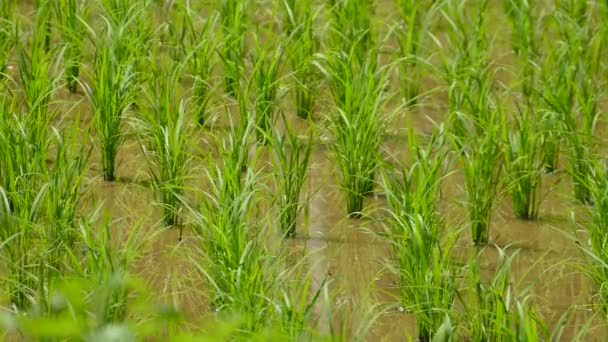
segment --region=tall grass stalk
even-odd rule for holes
[[[313,112],[317,90],[318,82],[313,64],[314,56],[317,52],[319,43],[317,38],[314,33],[314,14],[311,0],[298,1],[290,0],[284,0],[285,17],[284,24],[289,41],[287,47],[287,57],[290,63],[293,73],[295,98],[296,102],[296,115],[303,119],[311,118]]]
[[[500,143],[501,127],[497,117],[498,113],[494,112],[492,120],[485,122],[485,134],[472,141],[462,149],[460,157],[465,180],[466,196],[465,206],[468,212],[472,233],[473,242],[477,245],[485,245],[488,241],[492,212],[501,189],[502,159],[502,147]]]
[[[86,1],[76,0],[56,0],[54,2],[57,19],[63,42],[63,51],[62,55],[64,62],[64,77],[67,83],[67,87],[70,92],[75,93],[77,89],[81,63],[84,54],[83,50],[84,38],[86,35],[86,24],[82,23],[87,21],[89,8]]]
[[[140,131],[140,146],[148,163],[148,171],[159,202],[163,209],[163,220],[166,225],[179,225],[180,200],[183,196],[186,176],[190,159],[188,152],[189,135],[188,124],[186,120],[187,105],[179,92],[179,82],[183,67],[182,65],[172,65],[165,58],[158,61],[153,61],[152,64],[160,63],[161,66],[154,66],[145,93],[145,102],[138,107],[143,109],[143,118],[136,120]]]
[[[296,233],[296,227],[297,217],[302,208],[301,199],[300,201],[302,187],[306,179],[312,148],[312,134],[311,132],[307,141],[302,141],[292,130],[286,121],[286,129],[284,134],[275,133],[274,138],[271,143],[273,150],[273,160],[276,170],[274,176],[278,194],[279,222],[280,228],[283,234],[288,237],[294,237]]]
[[[357,49],[353,48],[348,55],[341,51],[325,57],[327,66],[320,66],[322,71],[329,80],[335,106],[335,113],[330,116],[329,129],[335,139],[331,146],[332,151],[340,172],[341,177],[340,184],[346,196],[346,213],[352,217],[360,217],[363,206],[364,196],[374,190],[376,172],[379,166],[379,150],[381,142],[386,130],[387,117],[383,110],[388,97],[386,92],[387,78],[387,68],[377,68],[377,56],[375,51],[370,51],[364,63],[360,65],[356,60]]]
[[[543,167],[541,134],[533,109],[528,108],[520,109],[514,120],[514,127],[510,130],[507,123],[503,123],[505,147],[505,170],[508,181],[507,187],[511,197],[514,213],[518,218],[531,220],[537,218],[540,204],[539,190],[541,183],[541,175]]]
[[[15,2],[10,0],[1,2],[0,7],[0,79],[2,79],[5,72],[9,57],[14,44],[14,35],[13,33],[15,29],[13,19]]]
[[[120,37],[113,37],[111,30],[108,37],[101,37],[96,47],[94,60],[93,87],[86,86],[85,91],[91,103],[94,114],[93,125],[96,134],[99,141],[102,165],[102,173],[105,181],[114,181],[116,177],[116,158],[119,150],[124,140],[124,133],[122,129],[123,118],[134,101],[138,88],[138,76],[135,70],[134,60],[124,61],[120,54],[124,52],[121,48],[127,43],[122,41]]]

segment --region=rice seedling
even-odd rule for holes
[[[335,47],[338,51],[352,51],[357,62],[363,63],[366,61],[368,51],[376,49],[375,44],[374,33],[372,25],[372,15],[374,11],[372,2],[363,0],[329,0],[328,3],[332,18],[331,27],[333,35],[332,36],[331,46]]]
[[[493,118],[485,124],[485,135],[479,137],[461,150],[460,158],[465,179],[466,199],[464,204],[468,212],[472,233],[473,242],[477,245],[483,245],[488,242],[490,225],[493,208],[502,187],[501,181],[502,167],[500,163],[503,156],[500,141],[501,127],[497,117],[498,113],[493,112]],[[463,143],[457,142],[457,146]]]
[[[37,30],[40,30],[39,35],[42,39],[40,41],[43,45],[45,51],[48,52],[50,48],[50,45],[52,33],[52,4],[51,0],[35,0],[34,3],[36,11]]]
[[[122,128],[123,118],[133,102],[138,89],[138,76],[134,69],[133,60],[129,63],[125,63],[121,48],[126,44],[120,37],[110,37],[101,37],[96,48],[94,62],[93,87],[85,86],[85,92],[91,103],[94,114],[93,126],[100,144],[103,178],[107,181],[114,181],[116,177],[116,157],[124,139]],[[111,36],[113,31],[108,32]]]
[[[541,183],[541,173],[543,168],[541,132],[535,120],[535,114],[530,107],[520,109],[515,119],[514,127],[509,129],[507,123],[502,124],[504,131],[503,135],[505,149],[504,153],[505,161],[505,172],[508,180],[507,188],[510,194],[514,212],[517,218],[532,220],[537,218],[540,204],[539,191]]]
[[[247,26],[248,14],[249,0],[221,0],[218,9],[222,26],[223,42],[220,47],[220,56],[223,63],[225,85],[224,87],[225,93],[231,96],[236,96],[244,68],[245,35]]]
[[[266,42],[264,48],[261,42],[256,39],[255,51],[253,57],[253,69],[249,86],[248,86],[254,97],[255,119],[257,131],[257,141],[264,145],[268,143],[272,128],[275,118],[277,95],[281,81],[279,75],[282,65],[284,49],[280,43],[275,48],[272,43]]]
[[[462,139],[470,135],[478,135],[484,124],[488,119],[488,115],[491,111],[491,92],[493,83],[488,53],[488,46],[486,36],[486,16],[488,1],[483,1],[476,7],[476,13],[467,13],[467,1],[457,2],[447,1],[445,4],[446,8],[441,10],[450,28],[449,38],[453,46],[450,56],[446,55],[445,49],[436,37],[433,38],[439,46],[442,60],[443,74],[448,87],[448,103],[452,132]],[[477,19],[472,28],[468,23],[468,19],[471,15]]]
[[[3,75],[7,66],[8,58],[14,45],[13,34],[14,30],[13,17],[15,3],[12,1],[3,1],[0,5],[0,79],[4,78]]]
[[[311,132],[307,141],[302,141],[291,129],[285,119],[286,129],[285,133],[281,135],[277,132],[271,142],[273,149],[273,161],[276,171],[274,175],[277,191],[279,214],[279,223],[280,229],[284,236],[289,237],[294,237],[296,233],[296,225],[297,217],[302,208],[300,197],[300,193],[305,181],[311,155],[313,134]]]
[[[402,81],[402,88],[404,100],[406,105],[415,105],[418,96],[421,80],[421,73],[419,69],[421,44],[422,39],[426,30],[428,30],[434,10],[432,5],[429,1],[399,0],[397,3],[399,7],[400,21],[395,30],[399,47],[399,77]]]
[[[352,48],[347,56],[344,52],[337,52],[329,56],[324,56],[327,66],[320,66],[321,70],[329,80],[335,105],[335,113],[329,117],[329,129],[336,141],[332,143],[331,148],[341,174],[340,185],[346,196],[346,214],[352,217],[360,217],[362,213],[364,196],[372,192],[375,184],[375,174],[379,166],[379,152],[380,144],[385,133],[387,116],[382,112],[388,97],[386,93],[387,73],[387,68],[376,68],[377,63],[375,51],[370,51],[366,60],[362,65],[356,66],[356,48]]]
[[[67,83],[67,87],[70,92],[75,93],[77,89],[81,62],[83,58],[83,47],[86,30],[86,23],[89,13],[89,9],[86,1],[76,0],[56,0],[54,3],[54,9],[63,41],[63,50],[62,55],[64,62],[64,77]]]
[[[478,341],[510,341],[514,340],[531,341],[541,341],[549,338],[549,334],[541,317],[537,315],[533,307],[519,301],[513,293],[513,288],[510,277],[511,266],[516,253],[509,255],[503,250],[498,248],[499,267],[489,282],[482,280],[480,263],[481,251],[476,252],[469,264],[469,276],[466,296],[459,296],[461,300],[467,300],[463,305],[469,334],[472,339]]]
[[[441,331],[448,328],[441,328],[452,313],[455,296],[455,283],[451,269],[450,251],[458,230],[448,234],[447,241],[443,241],[444,226],[437,212],[440,183],[443,177],[442,168],[446,159],[446,151],[443,147],[443,133],[440,129],[431,139],[426,148],[419,145],[413,129],[410,125],[408,137],[410,153],[414,159],[409,167],[400,171],[398,178],[384,174],[383,181],[384,189],[390,209],[385,230],[385,237],[391,246],[396,265],[390,267],[397,276],[402,302],[405,308],[416,316],[419,341],[430,341],[436,335],[450,334]]]
[[[31,129],[33,142],[46,140],[46,130],[51,119],[51,113],[49,110],[48,105],[55,89],[55,81],[51,75],[52,63],[51,59],[52,55],[45,47],[46,23],[49,11],[38,11],[36,17],[36,26],[31,38],[30,49],[26,49],[25,43],[20,35],[19,31],[15,31],[17,46],[17,61],[19,68],[19,74],[22,85],[24,98],[26,106],[25,110],[29,113],[29,117],[38,124],[29,126]]]
[[[194,78],[192,101],[196,112],[197,120],[200,125],[204,125],[207,119],[208,111],[208,107],[212,90],[211,82],[212,71],[215,64],[214,55],[217,43],[214,32],[218,16],[214,15],[207,19],[202,29],[198,30],[195,26],[195,15],[190,8],[187,8],[186,22],[188,45],[192,52],[189,57],[190,65],[190,69]]]
[[[172,65],[160,58],[160,65],[170,65],[166,67],[153,67],[146,91],[143,103],[138,107],[142,109],[143,117],[135,121],[139,129],[140,146],[148,164],[148,171],[159,202],[163,210],[163,222],[167,225],[176,226],[180,225],[179,215],[180,211],[180,200],[183,194],[190,158],[188,154],[189,133],[186,118],[187,106],[179,92],[179,81],[183,65]],[[156,61],[151,64],[155,65]]]
[[[535,87],[535,75],[536,69],[534,62],[537,53],[536,40],[536,18],[534,15],[534,10],[535,0],[506,0],[506,10],[511,26],[511,44],[514,52],[523,67],[521,68],[522,92],[529,101]]]
[[[317,80],[313,63],[315,53],[317,52],[319,43],[317,38],[314,33],[314,16],[311,0],[300,1],[288,0],[284,1],[285,14],[284,27],[289,40],[287,47],[287,57],[289,61],[293,72],[296,113],[297,116],[303,119],[307,119],[311,117],[314,107],[316,95]]]

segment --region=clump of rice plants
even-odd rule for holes
[[[138,76],[135,70],[134,59],[127,59],[122,48],[128,43],[123,41],[122,37],[110,29],[107,37],[101,36],[96,47],[94,59],[93,85],[85,87],[85,91],[94,111],[93,126],[99,142],[102,162],[102,173],[105,181],[114,181],[116,177],[116,158],[119,150],[124,140],[122,129],[123,118],[133,102],[138,91]]]
[[[514,128],[509,129],[507,124],[503,123],[504,130],[505,150],[505,171],[508,179],[508,183],[507,187],[511,197],[514,213],[518,218],[531,220],[537,218],[540,204],[539,191],[541,183],[541,174],[543,167],[541,133],[537,123],[535,114],[531,108],[527,107],[521,110],[515,118]]]
[[[387,116],[382,112],[388,97],[386,93],[387,68],[377,68],[377,56],[374,51],[370,51],[364,63],[360,65],[356,60],[356,49],[352,48],[348,54],[344,52],[336,52],[325,58],[327,66],[321,68],[322,72],[328,77],[335,105],[335,113],[329,117],[329,129],[335,140],[331,148],[341,174],[340,184],[346,196],[346,213],[352,217],[360,217],[362,213],[364,196],[372,192],[375,184],[375,175],[379,165],[379,148],[386,129]]]
[[[163,64],[169,64],[166,68],[154,66],[145,93],[145,102],[139,106],[143,112],[143,117],[137,121],[140,132],[140,146],[148,163],[148,171],[158,198],[163,210],[163,222],[167,225],[176,226],[180,223],[179,218],[181,198],[184,190],[186,175],[190,158],[188,154],[188,125],[186,119],[187,104],[181,99],[179,91],[179,81],[182,70],[182,65],[171,65],[166,60],[160,59]]]
[[[243,59],[244,55],[246,41],[245,36],[248,18],[249,0],[223,0],[219,2],[218,9],[222,26],[223,42],[220,46],[220,56],[223,64],[224,78],[224,90],[227,95],[234,96],[238,94],[237,88],[240,88],[240,82],[244,69],[244,63]]]
[[[501,188],[500,177],[502,173],[502,167],[500,163],[502,156],[502,147],[500,141],[501,128],[495,111],[492,119],[481,126],[485,130],[485,134],[477,138],[462,148],[460,158],[465,180],[466,200],[464,204],[467,209],[472,233],[473,242],[477,245],[485,245],[488,241],[492,212]],[[462,141],[455,144],[463,146]]]
[[[254,98],[253,100],[254,106],[255,120],[257,131],[257,140],[262,144],[268,144],[275,118],[277,95],[280,83],[279,73],[282,65],[284,49],[280,43],[275,47],[272,43],[266,42],[263,47],[261,42],[256,40],[256,46],[253,58],[253,69],[249,86],[249,90],[253,93]]]
[[[290,0],[284,1],[285,15],[284,25],[289,41],[287,47],[287,57],[290,63],[293,73],[296,111],[296,115],[303,119],[310,118],[313,112],[317,90],[317,80],[313,64],[314,56],[318,49],[318,40],[314,33],[314,16],[311,0],[298,1]]]
[[[300,197],[300,193],[305,181],[310,159],[312,147],[312,132],[306,141],[303,141],[294,133],[286,122],[286,130],[284,134],[275,133],[274,138],[271,143],[273,149],[274,163],[276,170],[274,176],[278,189],[279,224],[282,233],[288,237],[294,237],[296,233],[296,225],[297,217],[302,208]]]
[[[443,135],[441,131],[432,137],[426,149],[417,143],[414,131],[411,127],[408,136],[409,148],[413,161],[410,167],[400,171],[398,178],[385,174],[383,183],[390,209],[386,225],[385,236],[392,248],[395,265],[390,267],[397,276],[402,302],[405,308],[416,316],[419,341],[429,341],[442,330],[442,326],[452,313],[456,290],[456,284],[452,273],[449,253],[455,240],[456,233],[450,234],[445,242],[442,236],[444,232],[443,223],[438,214],[437,209],[440,183],[443,177],[442,167],[446,159],[446,151],[442,145]]]
[[[85,24],[88,17],[88,6],[86,1],[76,0],[60,0],[54,2],[56,15],[63,42],[63,50],[62,55],[64,62],[64,77],[67,83],[67,87],[70,92],[75,93],[78,86],[78,79],[80,72],[81,61],[83,58],[83,47],[85,34],[87,29]]]

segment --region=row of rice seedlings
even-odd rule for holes
[[[442,169],[447,159],[447,151],[443,145],[444,134],[441,130],[433,136],[426,147],[420,146],[413,130],[410,126],[408,137],[410,155],[413,159],[411,165],[398,171],[398,176],[384,175],[383,184],[389,206],[389,211],[385,231],[385,236],[392,249],[395,265],[388,266],[396,274],[404,308],[415,315],[419,341],[434,341],[441,336],[446,334],[446,322],[452,314],[456,291],[456,284],[451,265],[450,251],[458,230],[444,237],[444,223],[438,215],[437,206],[439,198],[440,184],[444,176]],[[442,340],[448,341],[452,333],[448,333]]]
[[[372,17],[374,10],[372,2],[361,0],[329,0],[328,4],[331,15],[331,37],[330,46],[340,51],[352,51],[357,62],[364,63],[367,58],[368,51],[376,49],[374,34],[372,23]]]
[[[526,99],[531,100],[535,86],[536,69],[535,62],[537,51],[536,42],[537,20],[534,14],[535,0],[506,0],[506,10],[509,21],[511,25],[511,42],[512,48],[519,61],[521,67],[521,90]]]
[[[56,14],[57,22],[62,37],[63,45],[61,54],[64,65],[64,76],[68,89],[71,93],[75,93],[78,87],[78,80],[80,72],[80,67],[83,57],[83,46],[86,33],[86,24],[89,12],[89,6],[86,1],[76,0],[59,0],[54,2],[54,10]]]
[[[550,340],[551,337],[542,318],[538,315],[532,306],[523,301],[518,300],[516,294],[514,296],[510,277],[511,266],[516,253],[509,255],[503,250],[498,248],[499,267],[489,282],[484,281],[481,276],[481,267],[480,263],[482,251],[477,251],[470,261],[469,266],[468,284],[465,297],[459,296],[463,303],[468,334],[473,341],[537,341]]]
[[[276,132],[271,142],[273,149],[273,161],[276,170],[273,174],[277,185],[277,197],[279,212],[279,224],[281,232],[287,237],[295,237],[297,217],[302,208],[301,198],[301,190],[305,182],[309,164],[312,148],[312,132],[306,141],[302,141],[292,130],[285,119],[286,128],[283,134]]]
[[[224,78],[225,83],[224,88],[226,94],[234,97],[238,94],[238,90],[245,67],[244,62],[246,40],[245,39],[247,27],[250,0],[223,0],[219,2],[218,7],[223,34],[222,39],[223,44],[220,45],[220,56],[223,64]]]
[[[388,96],[386,92],[387,80],[387,67],[377,68],[377,55],[375,51],[369,51],[365,60],[361,65],[356,61],[358,52],[354,47],[347,52],[341,51],[324,57],[327,66],[319,66],[329,81],[335,106],[335,113],[329,117],[329,129],[335,141],[331,145],[331,149],[340,171],[341,176],[340,185],[346,197],[346,213],[351,217],[358,217],[362,215],[364,197],[374,190],[376,173],[379,167],[380,154],[380,145],[386,130],[387,116],[384,112],[385,106]]]
[[[507,179],[507,188],[510,194],[515,216],[522,219],[532,220],[537,218],[541,200],[540,196],[541,176],[543,165],[541,130],[537,121],[537,114],[530,105],[523,108],[518,108],[518,112],[514,119],[514,127],[510,130],[505,117],[502,124],[504,131],[503,135],[504,147],[505,170]]]
[[[252,57],[253,69],[249,85],[248,85],[254,97],[253,101],[254,105],[255,120],[257,131],[257,138],[258,142],[264,145],[269,142],[269,138],[272,134],[272,129],[275,119],[277,97],[281,80],[280,74],[284,56],[284,49],[281,43],[274,44],[268,41],[264,43],[260,42],[260,38],[257,34],[255,40],[254,53]]]
[[[116,158],[119,150],[125,139],[122,129],[123,118],[135,100],[136,95],[139,91],[138,87],[139,81],[135,68],[135,56],[124,50],[130,42],[126,42],[122,31],[123,27],[114,28],[107,23],[106,31],[101,35],[93,35],[95,47],[95,52],[93,68],[92,86],[84,85],[87,96],[92,106],[94,115],[93,120],[93,126],[100,145],[103,178],[107,181],[114,181],[116,177]]]
[[[491,112],[491,118],[479,127],[484,130],[484,135],[477,137],[459,151],[465,181],[466,199],[464,203],[467,210],[471,227],[473,242],[477,245],[485,245],[488,241],[492,212],[502,187],[501,181],[502,167],[500,163],[503,157],[502,147],[500,143],[501,134],[500,119],[498,109]],[[459,136],[454,139],[456,147],[463,144],[458,142]]]
[[[149,175],[163,211],[163,221],[166,225],[175,226],[180,226],[179,216],[181,211],[180,199],[182,198],[190,159],[187,147],[189,142],[189,126],[186,117],[188,106],[179,93],[179,82],[184,64],[171,64],[167,59],[160,58],[152,61],[151,76],[148,81],[144,93],[142,104],[138,106],[142,112],[142,117],[136,120],[139,133],[140,146],[147,162]],[[162,66],[156,66],[159,62]]]
[[[295,94],[296,115],[303,119],[307,119],[311,117],[314,109],[315,101],[317,94],[318,81],[313,64],[315,53],[317,53],[319,48],[319,42],[314,33],[314,20],[315,16],[311,0],[298,1],[292,0],[283,0],[285,14],[284,25],[284,29],[289,39],[287,47],[287,58],[291,66],[294,82],[293,86]]]
[[[216,48],[218,43],[214,30],[218,19],[218,15],[214,14],[206,19],[202,28],[198,28],[194,25],[198,18],[191,8],[187,7],[185,19],[186,32],[186,41],[191,52],[189,56],[190,71],[194,79],[192,94],[192,102],[198,123],[203,126],[207,121],[209,114],[209,105],[212,93],[211,77],[213,68],[216,62],[214,57]]]
[[[403,98],[404,98],[406,105],[415,105],[418,97],[422,75],[419,65],[421,61],[421,43],[425,33],[428,29],[431,23],[436,7],[431,3],[427,1],[405,0],[399,0],[397,3],[399,7],[400,20],[396,30],[397,41],[399,45],[399,77],[402,83]]]

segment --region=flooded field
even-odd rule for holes
[[[602,59],[607,32],[608,4],[574,0],[544,1],[413,1],[403,0],[269,1],[227,0],[214,2],[156,1],[0,0],[0,230],[1,331],[5,340],[118,340],[541,341],[603,341],[607,340],[608,231],[608,173],[605,163],[606,62]]]

